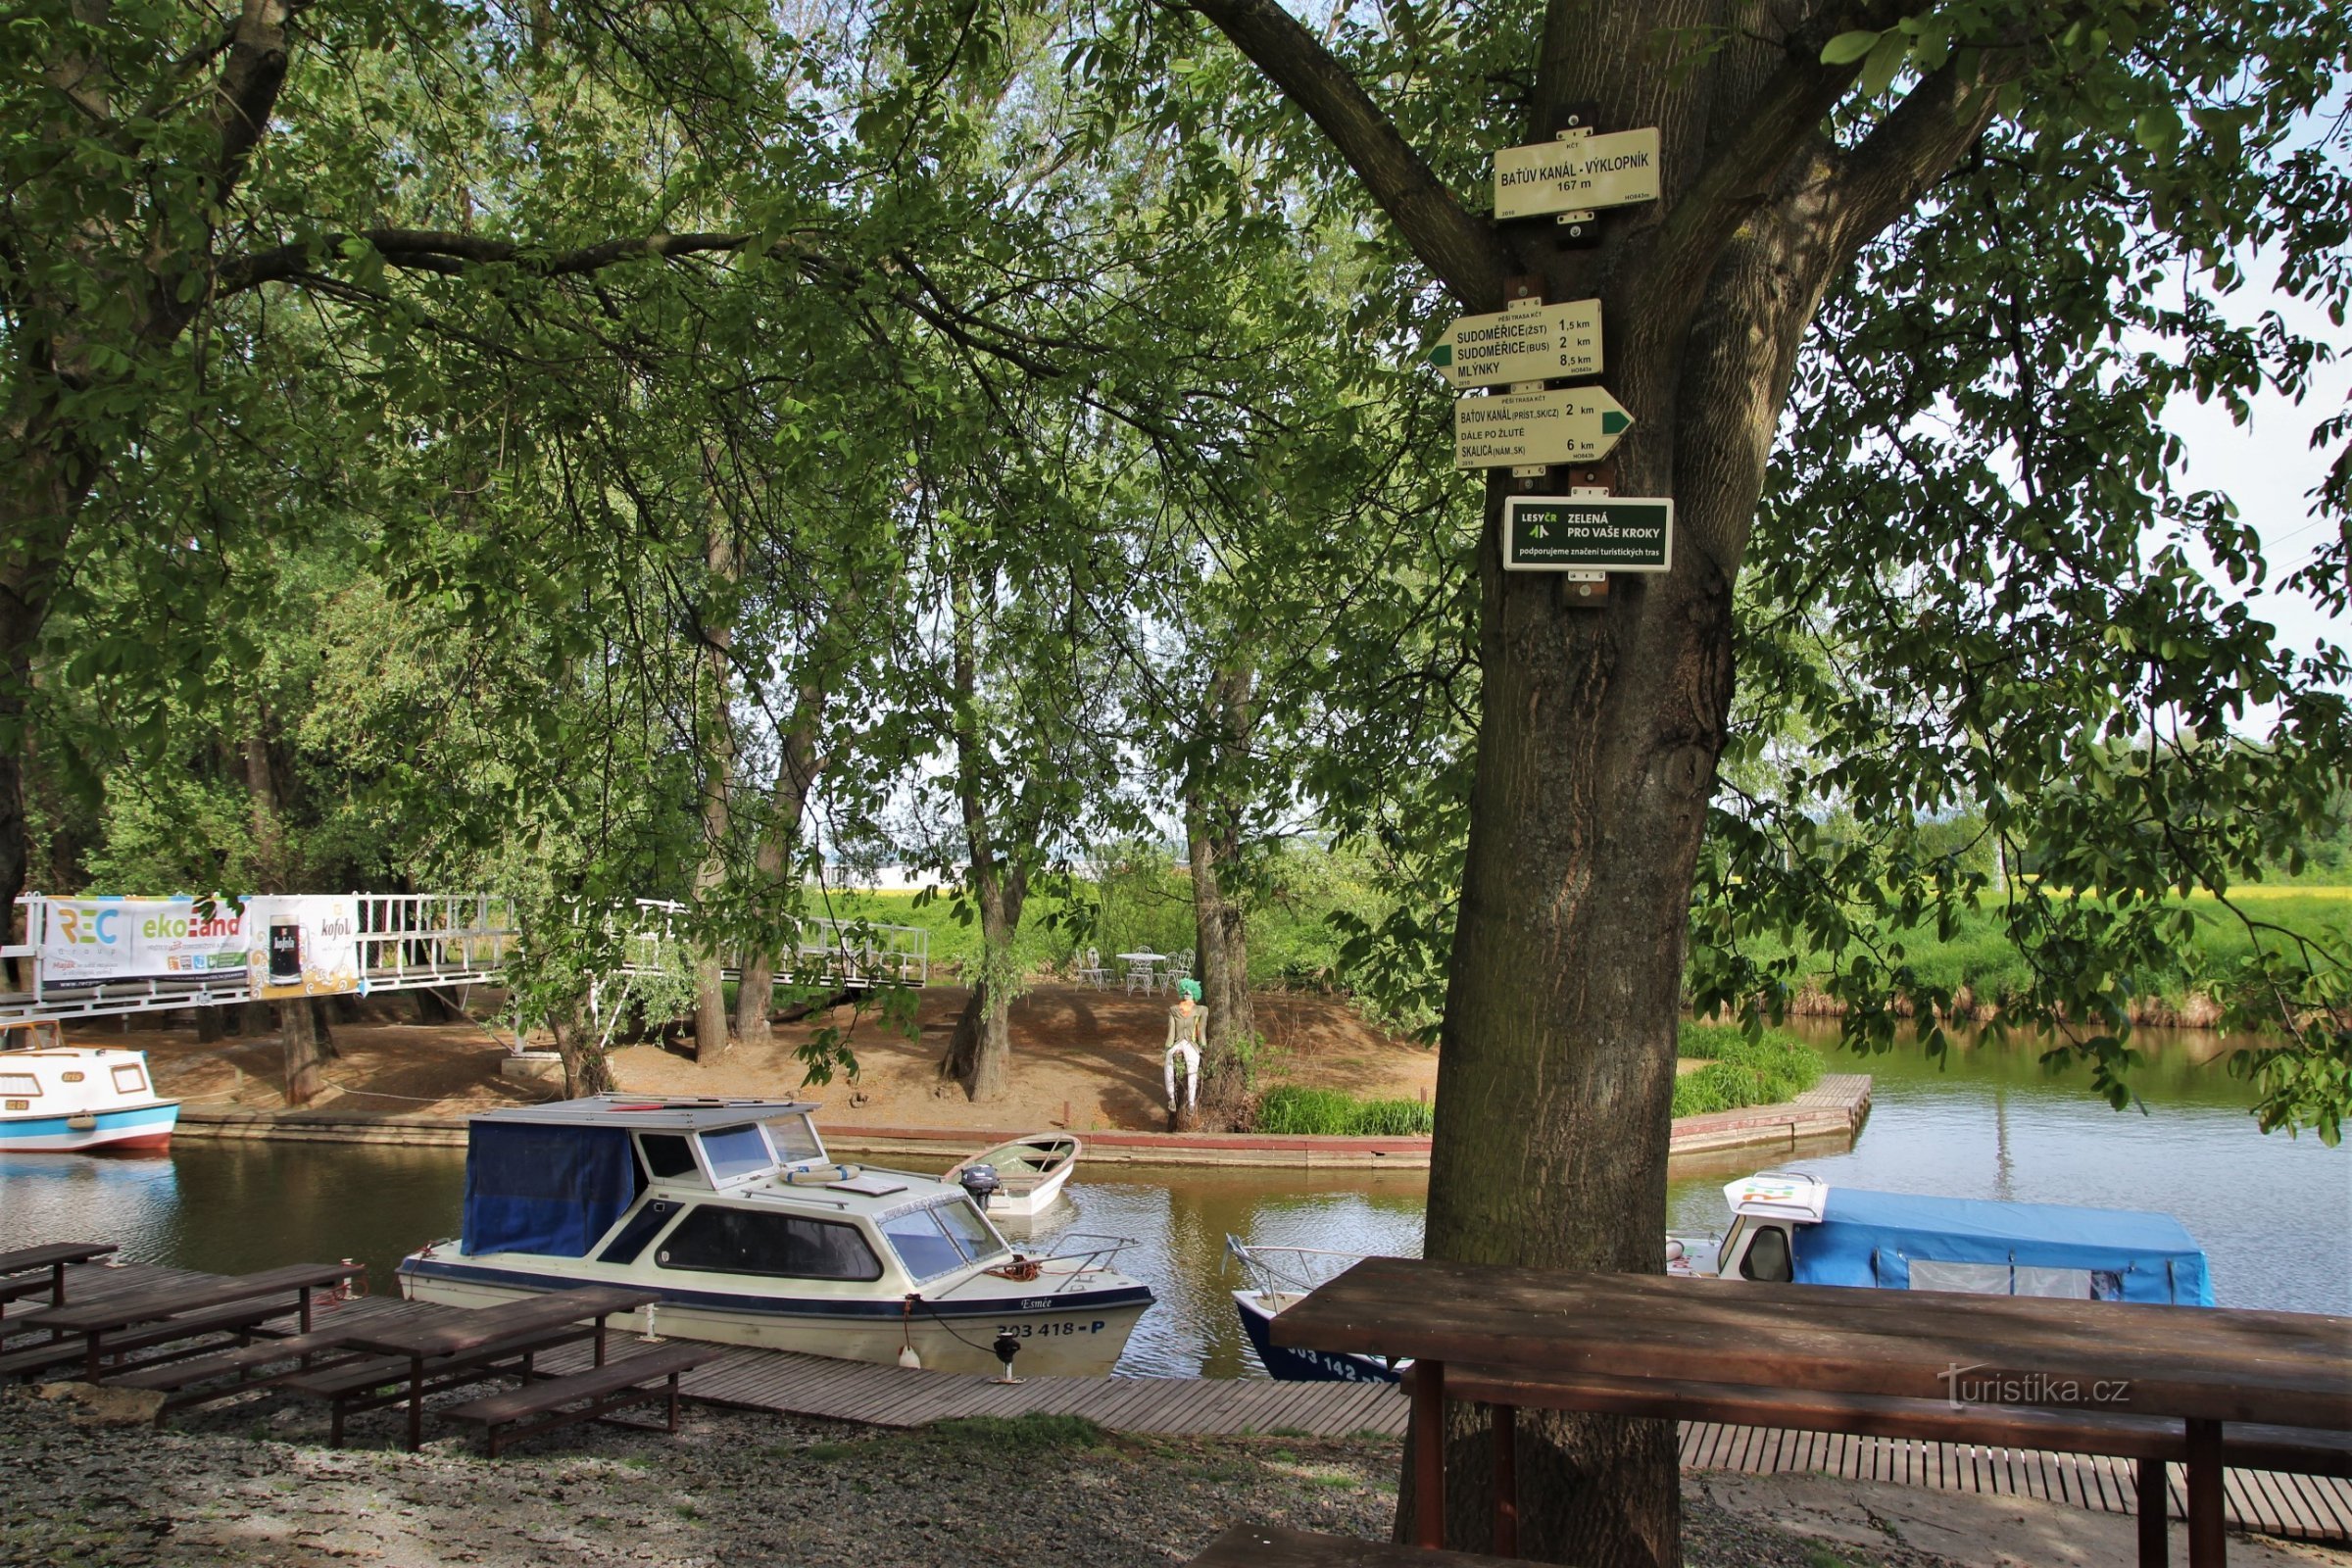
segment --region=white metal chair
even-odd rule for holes
[[[1124,991],[1131,996],[1140,988],[1148,994],[1156,990],[1156,977],[1153,964],[1148,960],[1129,960],[1124,975]]]
[[[1099,950],[1090,947],[1084,951],[1082,964],[1077,968],[1076,977],[1080,982],[1093,985],[1098,990],[1106,989],[1109,976],[1107,970],[1102,966]]]

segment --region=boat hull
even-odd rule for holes
[[[1107,1376],[1152,1298],[1149,1288],[1131,1284],[989,1302],[917,1300],[909,1311],[902,1302],[693,1292],[668,1293],[657,1306],[655,1332],[663,1337],[740,1345],[894,1365],[910,1344],[926,1369],[995,1375],[1004,1370],[992,1348],[999,1334],[1010,1334],[1018,1345],[1013,1367],[1017,1376]],[[398,1269],[402,1294],[412,1299],[477,1308],[602,1280],[465,1260],[411,1256]],[[643,1313],[617,1316],[612,1321],[643,1333]]]
[[[1237,1290],[1231,1293],[1247,1339],[1271,1377],[1279,1381],[1332,1381],[1396,1384],[1399,1381],[1396,1369],[1382,1359],[1365,1355],[1283,1347],[1273,1344],[1270,1329],[1274,1314],[1260,1302],[1257,1292]]]
[[[175,1126],[178,1109],[177,1102],[160,1102],[148,1104],[63,1115],[0,1115],[0,1152],[152,1152],[167,1150]]]

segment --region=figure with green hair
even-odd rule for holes
[[[1197,1108],[1201,1054],[1205,1044],[1205,1014],[1200,1005],[1201,988],[1199,982],[1189,977],[1176,980],[1177,1000],[1168,1014],[1169,1020],[1163,1060],[1165,1092],[1170,1114],[1176,1116]],[[1177,1077],[1180,1058],[1184,1068],[1185,1096],[1179,1101]]]

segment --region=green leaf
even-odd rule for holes
[[[1836,66],[1851,64],[1869,54],[1881,41],[1882,33],[1871,30],[1856,30],[1838,34],[1823,47],[1821,58],[1822,64]]]
[[[1909,53],[1911,41],[1898,30],[1890,29],[1880,37],[1866,59],[1858,83],[1861,92],[1868,97],[1877,97],[1889,87]]]

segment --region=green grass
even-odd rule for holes
[[[1102,1446],[1108,1441],[1104,1431],[1092,1420],[1072,1415],[1036,1413],[1009,1418],[979,1416],[946,1420],[931,1425],[926,1432],[935,1442],[996,1455],[1030,1454],[1061,1449]]]
[[[1417,1101],[1360,1101],[1340,1091],[1285,1085],[1269,1090],[1259,1101],[1255,1129],[1262,1133],[1314,1136],[1425,1136],[1434,1127],[1434,1108]]]
[[[1683,1023],[1677,1051],[1683,1058],[1707,1060],[1708,1066],[1677,1078],[1673,1098],[1673,1114],[1677,1117],[1786,1102],[1813,1086],[1825,1070],[1821,1055],[1785,1032],[1767,1029],[1759,1040],[1750,1041],[1737,1025]]]

